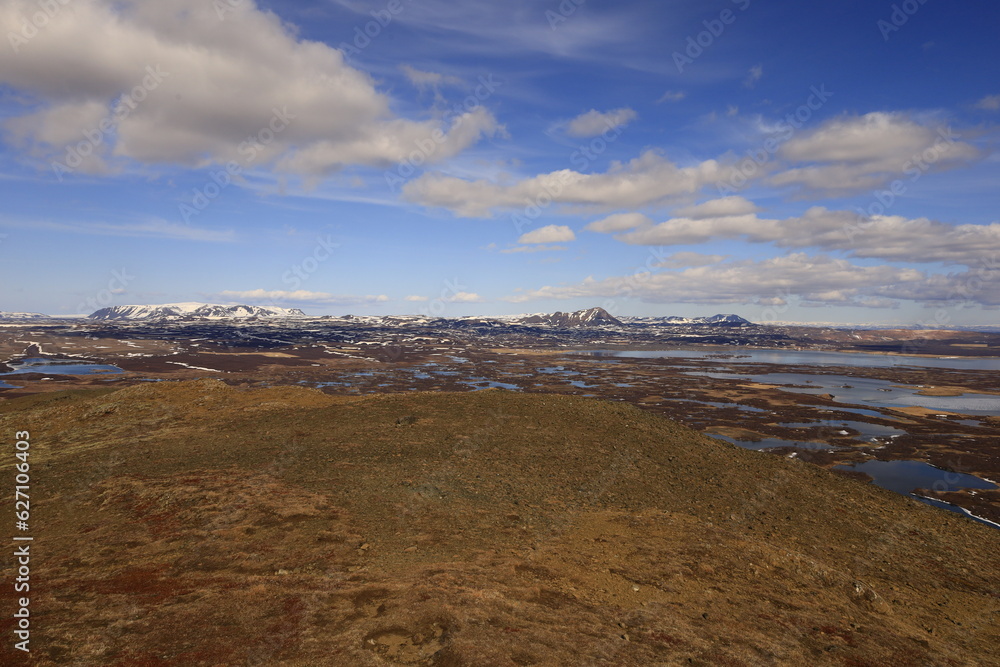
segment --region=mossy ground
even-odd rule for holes
[[[588,399],[495,391],[334,397],[303,388],[237,389],[216,381],[147,384],[114,392],[55,392],[0,404],[3,431],[31,430],[33,503],[32,664],[124,665],[763,665],[989,665],[1000,642],[1000,532],[799,461],[733,447],[631,406]],[[7,640],[0,648],[0,663],[15,664],[22,658]],[[11,617],[5,613],[0,632],[10,638]],[[3,576],[10,581],[11,558],[5,558]],[[0,473],[10,474],[10,455]]]

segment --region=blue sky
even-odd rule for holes
[[[600,305],[619,315],[697,315],[732,311],[755,321],[782,321],[948,325],[996,324],[1000,299],[1000,164],[997,127],[1000,114],[999,6],[983,1],[801,3],[755,0],[647,2],[556,1],[330,0],[326,2],[13,0],[0,9],[6,52],[0,60],[0,277],[5,285],[0,310],[74,314],[108,305],[197,301],[298,307],[311,314],[429,313],[450,316],[569,310]]]

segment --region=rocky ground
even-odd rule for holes
[[[803,462],[728,445],[623,402],[495,390],[467,393],[427,392],[337,396],[299,387],[239,388],[211,380],[39,393],[0,402],[2,432],[31,431],[32,533],[36,538],[32,572],[32,664],[122,665],[868,665],[991,665],[1000,641],[1000,532]],[[21,664],[9,640],[0,644],[0,664]],[[9,639],[14,619],[5,612],[0,630]],[[1,560],[5,582],[13,576],[10,556]],[[0,463],[6,478],[14,462],[8,455]]]

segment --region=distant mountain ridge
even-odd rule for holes
[[[754,324],[750,321],[735,314],[716,314],[716,315],[705,317],[693,317],[693,318],[674,316],[660,317],[631,317],[623,318],[624,322],[638,324],[698,325],[731,326],[745,326]]]
[[[550,314],[537,314],[514,320],[522,324],[543,324],[567,327],[611,325],[624,325],[621,321],[611,315],[603,308],[597,307],[569,313],[557,312]]]
[[[102,308],[89,315],[88,319],[101,320],[142,320],[190,318],[199,319],[241,319],[257,317],[267,318],[278,317],[306,317],[300,309],[244,305],[222,305],[191,302],[155,305],[124,305]]]
[[[704,317],[685,317],[675,316],[653,317],[624,316],[619,319],[613,316],[600,306],[570,313],[556,312],[551,314],[541,313],[500,318],[505,321],[518,324],[572,327],[611,325],[623,326],[649,324],[666,325],[748,326],[753,322],[734,314],[720,314]]]
[[[24,320],[27,319],[48,319],[50,316],[41,313],[25,312],[10,312],[0,311],[0,319]]]
[[[602,307],[595,307],[572,312],[539,313],[496,317],[481,316],[457,318],[451,321],[497,326],[511,325],[546,326],[564,328],[578,328],[612,326],[619,327],[658,325],[735,327],[752,326],[752,322],[734,314],[720,314],[704,317],[683,317],[677,316],[647,317],[629,316],[615,317]],[[223,320],[257,318],[309,318],[301,309],[240,304],[227,305],[186,302],[180,303],[111,306],[97,310],[87,317],[92,320],[133,321],[195,319]],[[402,316],[388,315],[346,316],[322,316],[326,320],[341,320],[347,323],[376,324],[392,326],[433,322],[442,319],[420,315]],[[35,313],[0,313],[0,319],[40,319],[48,316]]]

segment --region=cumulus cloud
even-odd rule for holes
[[[848,211],[832,211],[822,207],[812,207],[799,216],[782,219],[762,219],[753,214],[699,219],[676,218],[618,235],[617,239],[629,244],[665,246],[740,239],[754,243],[770,243],[783,248],[816,248],[828,251],[842,251],[850,257],[916,263],[941,263],[973,267],[990,262],[995,263],[1000,255],[1000,223],[954,225],[924,218],[910,219],[899,216],[876,216],[862,217]]]
[[[1000,94],[996,95],[992,95],[986,96],[977,102],[975,106],[977,109],[994,111],[1000,110]]]
[[[905,174],[912,178],[928,171],[939,171],[963,165],[980,157],[980,151],[947,128],[921,124],[901,114],[874,112],[859,117],[851,116],[830,120],[812,131],[798,134],[781,145],[777,155],[788,161],[801,163],[771,176],[768,181],[775,186],[796,186],[813,191],[848,194],[878,187]]]
[[[730,168],[714,160],[709,160],[687,167],[680,167],[657,152],[651,150],[626,163],[614,162],[605,173],[586,174],[566,169],[515,181],[466,180],[437,173],[427,173],[403,186],[404,197],[416,203],[445,208],[462,217],[489,217],[495,210],[543,206],[550,203],[591,206],[604,209],[636,208],[683,195],[692,195],[728,176]]]
[[[607,131],[625,126],[637,117],[637,113],[632,108],[621,108],[601,113],[593,109],[569,121],[566,132],[571,136],[584,138],[597,136]]]
[[[1000,263],[995,262],[965,271],[947,274],[935,274],[927,276],[921,281],[905,284],[887,285],[875,291],[878,296],[891,299],[920,301],[929,306],[960,309],[975,304],[991,307],[1000,306]]]
[[[740,196],[734,195],[707,201],[699,204],[673,210],[674,216],[694,219],[715,218],[713,217],[744,215],[758,212],[760,209],[752,202]]]
[[[840,305],[865,305],[864,300],[872,296],[891,297],[890,290],[905,291],[909,285],[918,285],[927,277],[915,269],[884,266],[861,266],[825,255],[809,256],[803,253],[794,253],[786,256],[762,260],[741,260],[686,268],[682,270],[645,273],[640,275],[608,278],[603,280],[588,279],[575,285],[563,286],[547,286],[508,297],[506,301],[519,302],[546,299],[633,297],[648,303],[747,304],[775,303],[775,299],[785,300],[792,295],[808,301]],[[920,298],[919,289],[911,289],[915,298]]]
[[[449,157],[501,128],[482,106],[456,118],[413,121],[394,115],[389,98],[377,90],[371,76],[348,65],[341,52],[322,43],[301,39],[274,14],[261,10],[250,0],[228,5],[225,20],[220,20],[212,3],[195,0],[76,0],[58,12],[33,38],[20,45],[15,56],[0,59],[0,82],[30,96],[30,111],[6,123],[7,139],[41,160],[59,160],[72,145],[94,138],[81,170],[99,172],[112,170],[117,159],[198,166],[235,161],[242,165],[279,163],[279,169],[315,177],[348,165],[382,166],[401,161],[415,149],[415,142],[436,132],[448,134],[439,151],[426,158],[431,162]],[[22,18],[37,12],[38,6],[28,0],[11,0],[0,6],[0,33],[20,33]]]
[[[643,214],[635,212],[615,214],[607,217],[590,223],[584,228],[588,230],[601,233],[610,233],[626,231],[639,227],[651,226],[654,222],[647,216]]]
[[[759,219],[755,214],[722,216],[708,219],[674,218],[655,225],[640,228],[615,237],[626,243],[636,245],[681,245],[705,242],[714,238],[745,238],[751,241],[777,241],[780,237],[780,231],[776,221]]]
[[[361,296],[335,295],[330,293],[301,290],[288,291],[284,290],[273,290],[256,289],[240,291],[227,290],[220,292],[220,296],[230,299],[249,301],[258,301],[300,303],[314,303],[336,305],[365,305],[385,302],[389,300],[388,295],[369,295]]]
[[[721,255],[713,254],[707,254],[691,251],[684,251],[670,255],[657,264],[661,267],[674,269],[705,266],[717,264],[725,258]]]
[[[552,225],[548,225],[528,232],[520,236],[517,243],[528,244],[546,244],[572,241],[576,238],[574,232],[568,226]]]
[[[451,303],[481,303],[485,301],[479,294],[462,291],[459,291],[443,299],[443,301]]]
[[[415,295],[409,295],[405,297],[404,296],[404,300],[410,302],[425,302],[429,300],[429,298],[425,296]]]

